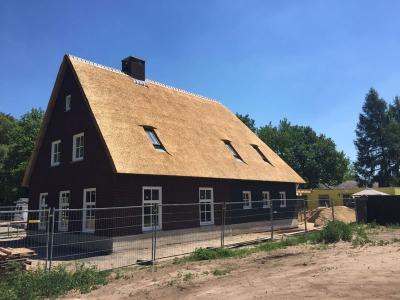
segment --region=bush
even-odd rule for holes
[[[99,285],[103,285],[107,283],[108,272],[103,272],[99,271],[94,267],[87,267],[82,264],[76,266],[75,270],[70,271],[64,266],[56,266],[50,272],[43,269],[39,269],[30,271],[25,271],[20,267],[11,272],[4,274],[0,277],[0,299],[8,300],[19,299],[31,299],[54,298],[64,294],[71,290],[77,290],[83,293],[87,293]]]
[[[333,243],[337,242],[341,240],[346,241],[351,241],[353,233],[353,229],[352,229],[351,225],[345,223],[340,221],[330,221],[326,226],[320,233],[319,242],[329,243]]]

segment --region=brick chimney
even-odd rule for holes
[[[123,72],[132,77],[139,80],[144,81],[145,81],[145,61],[131,56],[128,56],[128,57],[122,60],[122,72]]]

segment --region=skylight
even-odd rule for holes
[[[233,156],[234,157],[238,160],[243,161],[242,159],[238,153],[232,145],[230,141],[226,140],[224,140],[224,142],[226,146]]]
[[[262,159],[272,165],[270,161],[268,159],[260,149],[259,146],[255,145],[254,145],[251,146],[255,149]]]
[[[153,128],[148,127],[144,127],[144,129],[151,143],[153,144],[154,148],[158,150],[159,151],[165,151],[165,149],[163,145],[161,143]]]

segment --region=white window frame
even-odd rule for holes
[[[251,191],[242,191],[242,197],[243,205],[243,209],[250,209],[252,208],[251,195]],[[248,195],[248,199],[245,200],[245,195]],[[248,204],[246,206],[246,200],[248,200]]]
[[[271,204],[270,193],[269,191],[262,191],[262,198],[263,204],[263,208],[271,208]]]
[[[214,199],[213,188],[207,187],[200,187],[199,190],[199,216],[200,224],[201,226],[206,225],[213,225],[214,223]],[[210,221],[202,222],[201,219],[201,214],[202,210],[201,209],[201,204],[203,203],[210,204],[210,209],[211,217]],[[211,199],[201,199],[201,191],[211,191]]]
[[[70,204],[70,191],[68,190],[64,190],[66,191],[60,191],[59,194],[59,209],[58,213],[59,213],[58,227],[58,231],[64,231],[62,232],[68,231],[69,219],[69,214],[68,212]],[[62,201],[66,194],[68,194],[68,203],[66,203]],[[63,225],[63,219],[64,215],[67,218],[65,223]]]
[[[67,112],[71,110],[71,102],[72,98],[71,94],[70,94],[66,96],[65,101],[65,112]]]
[[[39,213],[38,217],[39,219],[38,230],[42,231],[45,230],[46,230],[47,225],[46,227],[47,220],[44,222],[42,222],[46,216],[46,211],[48,207],[48,193],[47,192],[43,193],[40,193],[39,196],[39,205],[38,210],[39,208]],[[42,199],[45,195],[46,198],[44,203],[43,204]]]
[[[82,161],[84,158],[84,148],[85,143],[84,132],[77,134],[73,136],[73,142],[72,157],[72,161],[76,162],[77,161]],[[80,148],[83,148],[83,152],[82,156],[77,157],[76,154],[77,142],[78,138],[83,138],[83,146],[80,146]]]
[[[97,194],[96,188],[87,188],[83,190],[83,207],[82,226],[82,232],[90,233],[94,233],[95,231],[96,225],[96,221],[94,221],[94,228],[89,228],[86,226],[87,220],[86,221],[87,216],[86,215],[86,211],[88,210],[87,206],[90,204],[91,206],[94,202],[94,207],[90,209],[96,208]],[[88,202],[88,200],[86,198],[86,193],[88,192],[92,192],[94,191],[95,193],[95,201],[92,201]],[[95,214],[96,210],[94,213],[94,220],[96,220]]]
[[[142,230],[143,232],[152,230],[154,226],[144,226],[144,210],[145,204],[158,204],[158,226],[155,227],[156,230],[162,230],[162,187],[160,186],[143,186],[142,189]],[[157,200],[145,200],[144,197],[145,196],[144,191],[147,189],[154,190],[158,190],[159,192],[159,199]]]
[[[279,191],[280,206],[281,208],[285,208],[287,204],[286,192],[285,191],[281,191],[280,193]]]
[[[61,156],[61,152],[60,148],[61,144],[61,140],[56,140],[51,143],[51,166],[59,166],[60,164]],[[56,144],[57,146],[57,153],[55,150]],[[55,157],[59,158],[58,159],[56,162]]]

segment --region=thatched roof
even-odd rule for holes
[[[105,67],[68,55],[64,59],[63,63],[71,65],[81,86],[117,173],[183,176],[249,180],[271,181],[303,183],[303,179],[266,145],[231,112],[221,103],[149,80],[144,82],[136,80],[117,70]],[[144,130],[143,125],[154,127],[158,136],[165,147],[167,152],[155,151]],[[229,140],[240,155],[244,162],[236,160],[228,150],[222,140]],[[264,161],[252,146],[253,144],[258,146],[270,162]],[[35,152],[27,169],[32,168],[35,157]],[[28,179],[31,170],[28,170],[24,182]],[[46,116],[50,115],[47,111]]]

